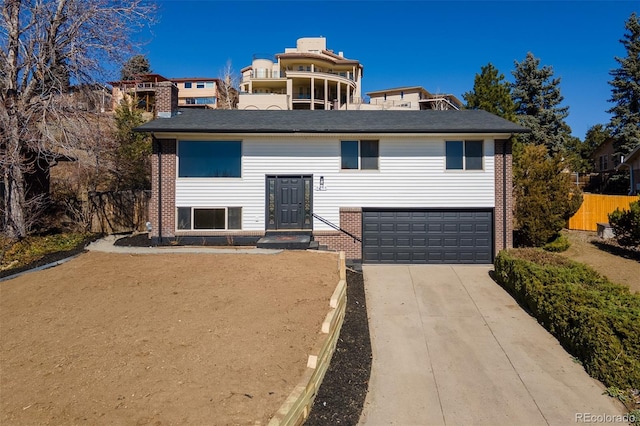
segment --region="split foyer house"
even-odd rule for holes
[[[169,82],[159,84],[157,94],[158,118],[141,126],[136,130],[151,133],[153,141],[152,168],[152,196],[150,204],[151,237],[154,243],[180,242],[254,244],[267,233],[282,231],[305,232],[330,249],[345,251],[349,259],[375,263],[491,263],[497,250],[512,246],[512,192],[511,135],[529,130],[484,111],[269,111],[177,109],[177,87]]]

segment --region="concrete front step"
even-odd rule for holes
[[[274,232],[269,232],[256,243],[258,248],[278,249],[301,250],[307,250],[312,242],[310,233]]]

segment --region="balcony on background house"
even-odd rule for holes
[[[155,91],[156,85],[156,83],[152,82],[141,82],[136,84],[136,89],[139,90],[151,90]]]
[[[312,77],[318,79],[331,81],[346,84],[354,88],[358,85],[357,84],[351,72],[328,72],[320,71],[316,69],[312,70],[309,67],[302,70],[298,69],[288,69],[283,72],[286,78],[300,78],[311,79]]]
[[[372,105],[379,105],[385,108],[404,108],[411,109],[412,105],[410,101],[400,100],[391,100],[393,99],[386,100],[382,98],[373,98],[368,102]],[[354,103],[362,103],[361,99],[360,102],[351,102]]]

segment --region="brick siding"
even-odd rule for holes
[[[178,88],[174,83],[167,81],[163,82],[157,83],[155,98],[155,108],[157,117],[163,117],[167,118],[175,115],[178,108]]]
[[[495,140],[495,199],[494,222],[494,233],[495,237],[494,244],[496,255],[501,249],[513,247],[513,232],[514,228],[513,213],[514,206],[513,197],[513,189],[512,178],[513,174],[512,163],[512,142],[509,140]],[[506,176],[503,171],[503,166],[506,159]],[[505,230],[505,224],[504,217],[506,217],[506,233]],[[506,189],[504,185],[506,177]]]
[[[151,237],[159,237],[166,238],[175,236],[175,193],[176,168],[176,140],[172,139],[156,139],[153,143],[153,148],[151,160],[151,172],[152,193],[149,205],[149,219],[152,226]],[[160,184],[159,175],[159,158],[162,159],[161,169],[162,177],[161,212],[162,216],[161,229],[158,215],[159,189]]]
[[[362,257],[362,243],[339,231],[315,231],[313,234],[315,240],[321,244],[326,246],[331,250],[344,251],[347,259],[354,260],[360,260]],[[340,221],[339,226],[346,231],[361,239],[362,237],[362,212],[360,208],[340,208]]]

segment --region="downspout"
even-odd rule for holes
[[[506,138],[503,142],[503,222],[503,250],[507,248],[507,192],[506,194],[507,186],[507,175],[506,177],[507,169],[507,165],[506,154],[507,144],[508,140]]]

